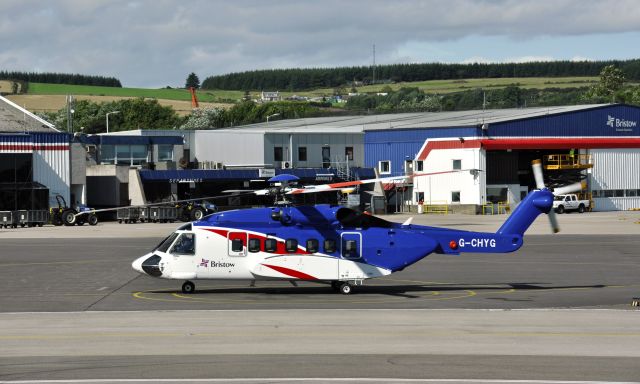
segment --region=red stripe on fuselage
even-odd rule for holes
[[[312,276],[299,271],[298,271],[284,267],[267,264],[260,264],[262,265],[270,268],[280,273],[303,280],[318,280],[318,279]]]
[[[287,252],[285,248],[285,242],[280,240],[276,239],[277,243],[275,252],[268,252],[270,253],[283,255],[286,254],[311,254],[305,250],[298,246],[296,252]],[[246,240],[246,236],[247,232],[232,230],[234,229],[227,230],[204,228],[202,228],[208,231],[213,232],[223,237],[228,238],[228,233],[243,233],[245,236],[243,242]],[[260,234],[248,233],[249,239],[254,238],[258,238],[261,242],[261,251],[264,251],[263,247],[264,245],[264,240],[268,238],[275,239],[272,237],[268,237],[264,235]],[[248,244],[243,244],[246,246]]]

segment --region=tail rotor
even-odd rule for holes
[[[541,190],[548,189],[544,184],[544,180],[542,168],[542,163],[540,159],[532,161],[532,167],[533,173],[536,183],[536,187]],[[554,196],[566,194],[574,192],[578,192],[584,188],[584,182],[578,182],[565,186],[553,189],[552,192]],[[553,233],[558,233],[560,230],[556,215],[553,207],[549,210],[548,215],[550,223]]]

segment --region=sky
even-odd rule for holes
[[[488,0],[482,1],[460,0],[425,1],[409,0],[285,0],[281,1],[253,0],[216,1],[212,0],[1,0],[0,5],[0,70],[76,73],[116,77],[127,87],[161,88],[166,86],[183,87],[189,73],[195,72],[202,81],[209,76],[256,69],[315,67],[366,66],[373,63],[373,44],[376,64],[437,62],[454,63],[566,60],[595,60],[640,58],[640,0]]]

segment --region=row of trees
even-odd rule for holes
[[[579,88],[561,88],[525,89],[514,85],[499,89],[477,89],[443,95],[430,95],[417,88],[403,88],[395,92],[388,89],[386,96],[370,95],[360,95],[349,98],[345,108],[352,111],[365,111],[382,113],[418,111],[445,111],[460,110],[534,107],[617,102],[640,105],[640,87],[625,84],[626,76],[622,69],[610,65],[603,68],[600,74],[600,81],[589,89]]]
[[[103,103],[98,103],[87,100],[77,100],[73,106],[73,129],[88,134],[92,134],[106,132],[106,113],[119,111],[109,116],[109,132],[139,129],[204,129],[228,127],[261,122],[265,122],[268,116],[274,120],[295,118],[314,117],[326,115],[327,111],[305,102],[290,102],[286,101],[260,104],[249,101],[240,102],[229,109],[214,108],[210,109],[196,110],[190,115],[186,117],[181,117],[170,107],[160,105],[156,99],[126,99]],[[67,110],[64,108],[54,113],[46,113],[42,116],[59,128],[66,129],[67,125]]]
[[[614,65],[624,71],[629,79],[640,80],[640,60],[631,60],[623,61],[611,60],[609,61],[564,61],[513,63],[490,63],[456,64],[433,63],[419,64],[397,64],[376,66],[376,78],[392,82],[407,82],[433,80],[477,78],[532,77],[589,76],[597,76],[605,65]],[[368,66],[356,67],[289,69],[258,70],[208,77],[202,82],[202,89],[247,90],[286,90],[295,91],[318,88],[335,88],[356,82],[372,83],[372,67]]]
[[[172,108],[160,105],[156,99],[126,99],[103,103],[97,103],[87,100],[77,100],[73,106],[73,131],[81,131],[87,134],[92,134],[106,132],[106,113],[119,111],[109,116],[109,131],[122,131],[138,129],[175,129],[184,123],[184,118],[180,117]],[[64,108],[54,113],[45,113],[43,117],[62,130],[67,128],[67,112]]]
[[[102,86],[115,87],[123,87],[118,79],[110,77],[76,74],[56,73],[41,73],[31,72],[9,71],[0,71],[0,79],[5,80],[9,80],[29,82],[61,84],[82,85]]]

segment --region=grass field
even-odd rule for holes
[[[138,97],[172,100],[191,101],[191,96],[188,90],[182,89],[155,89],[133,88],[125,88],[58,84],[36,83],[29,83],[28,95],[76,95],[99,96],[126,97]],[[219,102],[242,99],[244,92],[240,91],[220,91],[198,90],[197,93],[198,100],[204,102]]]
[[[124,88],[38,83],[29,83],[28,94],[14,95],[8,96],[15,102],[33,111],[56,111],[65,106],[64,95],[68,94],[75,95],[77,99],[87,99],[97,102],[107,102],[124,98],[139,97],[156,99],[163,105],[172,106],[181,116],[191,113],[190,101],[192,96],[186,89],[160,89]],[[416,87],[428,93],[445,94],[479,88],[492,89],[498,89],[513,85],[523,88],[572,88],[589,87],[598,81],[599,77],[565,77],[547,78],[494,78],[451,80],[437,80],[417,82],[373,85],[357,87],[358,93],[373,93],[382,91],[386,87],[397,90],[403,87]],[[197,95],[202,108],[213,107],[220,107],[227,108],[244,96],[244,91],[206,90],[197,90]],[[294,95],[312,97],[332,96],[333,92],[332,88],[294,92],[279,90],[282,96],[286,97]],[[252,99],[259,99],[261,90],[254,90],[250,92]],[[0,84],[5,93],[11,86],[10,82]],[[345,91],[349,92],[351,87],[344,87]]]
[[[478,88],[487,88],[498,89],[513,85],[523,88],[535,88],[539,89],[550,88],[570,88],[589,87],[598,81],[600,77],[566,77],[550,78],[547,77],[543,78],[493,78],[471,79],[447,80],[437,80],[388,84],[381,84],[357,87],[358,93],[365,93],[380,92],[384,88],[388,86],[393,90],[397,90],[404,87],[416,87],[426,92],[442,94],[457,92]],[[301,96],[327,96],[333,94],[333,89],[326,88],[309,91],[295,92],[281,92],[285,97],[295,94]],[[349,87],[344,88],[349,91]]]

